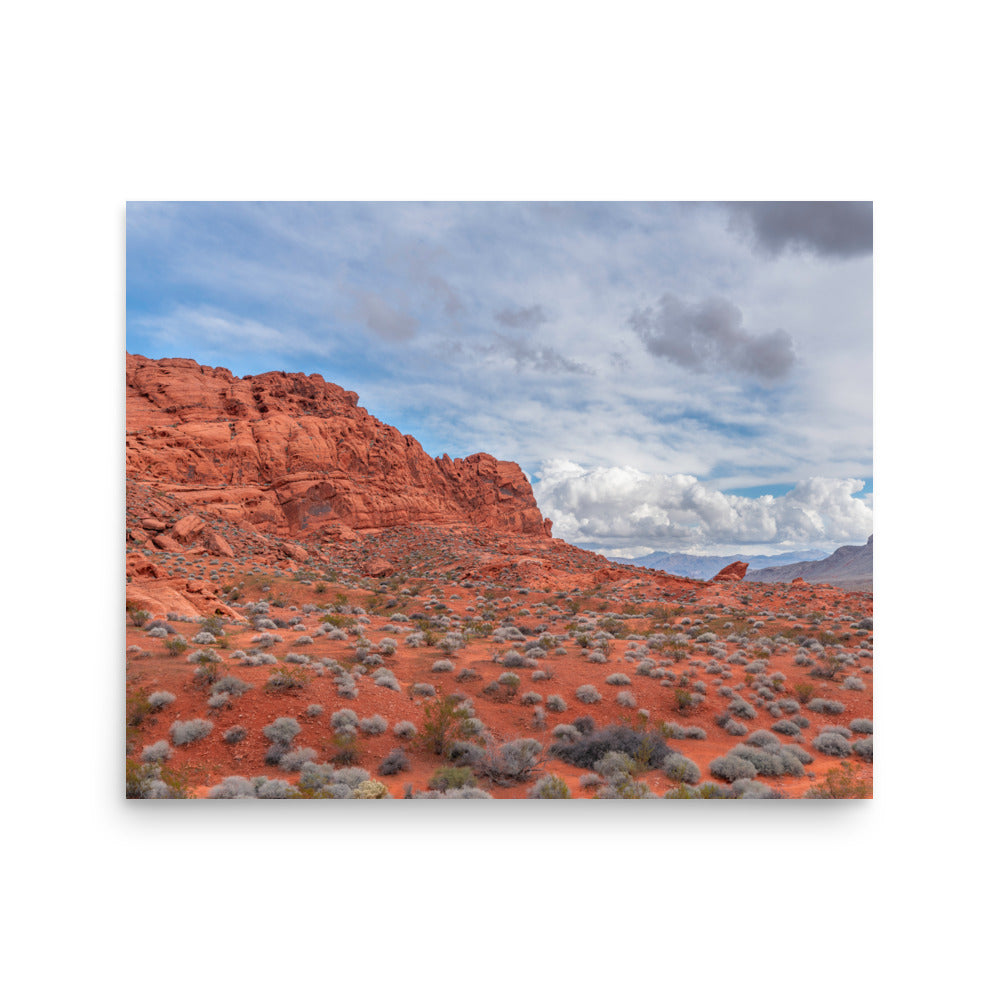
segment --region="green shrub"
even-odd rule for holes
[[[839,767],[829,771],[822,783],[807,791],[804,798],[813,799],[863,799],[872,797],[872,786],[867,780],[858,775],[855,765],[846,761],[841,761]]]
[[[423,748],[436,755],[443,755],[451,743],[473,735],[475,729],[470,723],[471,712],[460,704],[460,698],[454,695],[439,697],[424,704],[424,721],[420,732],[419,743]]]
[[[433,790],[442,791],[454,788],[475,787],[477,782],[472,769],[468,767],[451,767],[446,766],[437,768],[428,783],[428,787]]]
[[[568,799],[572,798],[569,787],[563,779],[553,774],[546,774],[536,782],[528,792],[526,797],[534,799]]]

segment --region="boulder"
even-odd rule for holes
[[[742,581],[749,567],[749,563],[737,561],[728,565],[721,570],[712,578],[712,582],[717,582]]]

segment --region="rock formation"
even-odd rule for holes
[[[744,577],[748,568],[748,563],[740,561],[736,561],[728,565],[721,570],[712,578],[712,582],[741,581]]]
[[[143,519],[131,527],[130,538],[170,551],[195,544],[214,554],[229,555],[227,542],[205,522],[223,520],[298,543],[283,546],[283,556],[299,561],[307,555],[302,545],[350,537],[354,531],[408,524],[466,524],[542,538],[551,537],[551,522],[541,517],[529,483],[517,464],[480,453],[464,459],[430,458],[415,439],[379,421],[357,405],[357,396],[314,375],[273,372],[236,379],[227,369],[204,366],[187,359],[151,360],[139,355],[126,355],[126,477],[130,484],[146,484],[173,499],[159,512],[142,510]]]

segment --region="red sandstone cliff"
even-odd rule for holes
[[[126,355],[126,478],[132,482],[152,484],[182,500],[187,510],[244,523],[281,537],[334,537],[345,526],[351,529],[377,528],[408,524],[466,524],[550,538],[551,522],[541,516],[526,478],[517,464],[479,453],[464,459],[430,458],[414,438],[378,421],[357,404],[357,395],[325,381],[320,375],[269,373],[236,379],[227,369],[203,366],[186,359],[151,360],[139,355]]]

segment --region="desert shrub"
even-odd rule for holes
[[[734,697],[728,704],[727,709],[730,714],[739,718],[746,719],[755,719],[757,714],[756,711],[750,704],[740,697]]]
[[[851,745],[854,754],[863,760],[869,763],[873,762],[873,738],[869,736],[854,741]]]
[[[233,745],[243,741],[247,738],[248,734],[247,730],[241,726],[237,725],[227,729],[223,736],[223,741],[229,745]]]
[[[729,735],[738,737],[742,737],[748,732],[748,728],[745,724],[741,723],[734,719],[729,719],[723,726],[724,731]]]
[[[773,748],[780,745],[780,740],[772,733],[765,730],[756,730],[745,737],[744,742],[749,745],[764,748]]]
[[[141,760],[146,763],[163,763],[171,756],[173,751],[166,740],[159,740],[151,745],[145,746],[142,751],[141,756]]]
[[[573,725],[581,735],[573,742],[561,738],[549,748],[551,754],[577,767],[593,769],[594,764],[610,751],[618,751],[649,767],[660,767],[670,752],[663,738],[656,734],[639,732],[624,726],[610,726],[600,730],[588,729],[577,720]]]
[[[513,650],[509,650],[502,658],[500,662],[505,669],[518,669],[534,667],[534,662],[524,657],[520,654]]]
[[[339,730],[350,729],[354,730],[358,727],[359,721],[357,714],[352,710],[348,709],[342,709],[336,711],[331,714],[330,723],[330,727],[335,730]]]
[[[575,694],[577,699],[584,704],[593,704],[601,701],[601,696],[596,688],[588,684],[584,684],[577,688]]]
[[[344,673],[337,679],[336,690],[338,695],[351,700],[357,697],[357,685],[354,677],[350,674]]]
[[[212,687],[213,694],[218,694],[222,693],[240,696],[252,687],[251,684],[235,676],[225,676],[216,681]]]
[[[569,724],[557,724],[552,731],[552,735],[554,739],[576,740],[581,736],[580,732],[573,726]]]
[[[277,763],[282,770],[289,771],[299,771],[305,763],[314,761],[318,752],[310,748],[296,748],[288,751],[281,755]]]
[[[431,668],[432,672],[440,673],[447,672],[452,672],[454,669],[454,664],[449,659],[441,659],[434,662]]]
[[[446,749],[445,756],[455,766],[474,766],[483,756],[485,752],[481,746],[468,740],[456,740]]]
[[[301,731],[301,727],[295,719],[288,717],[279,717],[271,723],[262,728],[263,735],[274,743],[289,747],[295,738]]]
[[[563,712],[567,710],[567,705],[564,699],[560,695],[552,694],[547,696],[545,703],[547,710],[554,712]]]
[[[757,774],[769,776],[779,776],[785,774],[789,766],[797,770],[800,766],[798,760],[790,757],[787,761],[776,749],[765,749],[743,743],[730,749],[727,756],[743,758],[753,764]]]
[[[663,799],[728,799],[736,797],[730,789],[712,782],[704,782],[694,787],[682,783],[678,788],[669,790],[664,794]]]
[[[633,694],[628,691],[621,691],[616,696],[616,703],[621,706],[627,708],[635,708],[637,703]]]
[[[488,747],[476,764],[477,773],[481,774],[497,784],[511,785],[528,780],[535,769],[543,749],[542,745],[536,740],[529,738],[521,738],[502,744]]]
[[[808,703],[806,707],[811,711],[824,714],[839,714],[845,712],[845,706],[841,703],[833,700],[821,698],[813,698]]]
[[[315,791],[320,789],[325,785],[333,783],[334,779],[334,767],[329,764],[318,764],[313,761],[307,761],[302,764],[298,784],[299,790],[310,791]]]
[[[613,673],[606,678],[606,683],[613,686],[631,686],[631,680],[623,673]]]
[[[168,691],[161,690],[152,692],[147,699],[150,710],[154,711],[158,711],[171,704],[176,700],[176,696]]]
[[[461,682],[479,678],[480,676],[476,670],[469,667],[467,667],[460,670],[456,676],[456,681]]]
[[[413,695],[419,697],[434,697],[436,693],[434,686],[428,683],[421,682],[417,682],[412,685],[411,691]]]
[[[604,779],[611,782],[616,782],[629,777],[634,773],[636,766],[635,760],[627,754],[614,750],[609,750],[601,758],[594,763],[593,770]]]
[[[376,686],[384,687],[397,692],[401,691],[401,687],[398,680],[391,670],[384,668],[379,668],[373,675],[373,681]]]
[[[852,736],[851,730],[846,727],[840,726],[825,726],[821,728],[820,733],[834,733],[843,737],[849,740]]]
[[[300,668],[281,667],[270,675],[264,686],[264,690],[270,693],[304,688],[307,681],[306,673]]]
[[[593,718],[589,715],[585,715],[572,720],[572,725],[578,730],[581,735],[590,735],[596,730],[596,724]]]
[[[757,774],[756,768],[751,761],[741,757],[729,754],[710,761],[709,770],[712,776],[731,783],[737,780],[745,778],[755,778]]]
[[[591,773],[580,775],[579,782],[580,788],[589,788],[599,786],[601,783],[601,778],[597,774]]]
[[[700,778],[700,770],[695,763],[681,754],[675,753],[668,757],[662,767],[664,774],[672,780],[689,784],[697,783]]]
[[[804,797],[811,799],[818,798],[823,799],[870,798],[872,794],[871,784],[865,779],[857,774],[855,765],[846,761],[841,761],[838,769],[831,769],[826,775],[822,784],[808,790]]]
[[[800,714],[792,717],[791,721],[795,724],[802,730],[810,727],[811,723],[808,718]]]
[[[859,718],[851,720],[848,727],[853,734],[867,734],[869,735],[873,733],[873,721],[869,719]],[[149,699],[152,700],[152,695]]]
[[[187,649],[187,641],[181,636],[175,636],[164,641],[164,647],[167,653],[172,657],[178,656]]]
[[[809,764],[813,762],[814,758],[804,747],[798,744],[785,744],[781,750],[782,754],[794,756],[801,764]]]
[[[865,690],[865,686],[862,680],[858,677],[851,676],[844,679],[843,688],[846,690],[857,691],[861,691]]]
[[[812,747],[820,753],[830,756],[843,757],[851,756],[851,746],[847,739],[837,733],[821,732],[812,741]]]
[[[451,743],[472,734],[471,713],[455,696],[443,696],[424,703],[424,718],[420,741],[422,746],[433,754],[442,755]]]
[[[792,737],[797,736],[800,732],[800,728],[792,721],[788,719],[782,719],[772,724],[771,729],[775,732],[783,735]]]
[[[782,794],[765,784],[751,779],[738,779],[732,783],[732,790],[739,799],[782,799]]]
[[[281,799],[294,797],[296,791],[294,787],[283,779],[270,779],[264,781],[257,789],[257,797],[261,799]]]
[[[656,797],[645,783],[637,782],[628,776],[616,775],[614,780],[606,782],[597,792],[594,798],[601,799],[647,799]]]
[[[398,737],[404,739],[409,739],[416,735],[417,731],[417,726],[412,722],[407,720],[403,720],[396,723],[393,727],[393,733]]]
[[[360,720],[357,727],[364,733],[368,735],[379,735],[385,732],[388,727],[388,723],[386,719],[378,714],[374,714],[373,716]]]
[[[565,781],[557,775],[551,774],[546,774],[537,781],[527,793],[527,798],[536,799],[568,799],[572,798],[569,788]]]
[[[315,718],[319,716],[323,713],[323,705],[316,703],[308,705],[305,711],[308,718]]]
[[[207,701],[207,705],[209,709],[214,711],[229,706],[230,702],[230,696],[225,693],[218,693],[210,696]]]
[[[225,778],[218,784],[209,789],[207,797],[211,799],[247,799],[256,798],[256,789],[250,780],[241,776],[230,776]]]
[[[681,728],[680,738],[686,739],[703,740],[707,739],[707,734],[705,730],[697,726],[686,726]]]
[[[778,700],[776,704],[783,712],[790,713],[794,713],[799,712],[801,707],[798,701],[792,698],[784,698]]]
[[[185,721],[178,720],[174,722],[170,728],[170,737],[175,746],[180,746],[195,742],[207,736],[213,730],[213,725],[210,721],[202,719],[194,719]]]
[[[379,765],[377,773],[383,776],[393,775],[405,770],[409,770],[409,761],[405,753],[402,748],[397,747],[392,749]]]
[[[476,786],[476,779],[471,767],[439,767],[433,774],[428,783],[428,787],[433,790],[442,791],[472,786]]]
[[[343,784],[349,787],[353,791],[357,789],[361,784],[371,779],[371,775],[365,768],[350,766],[337,769],[333,774],[331,784]]]

